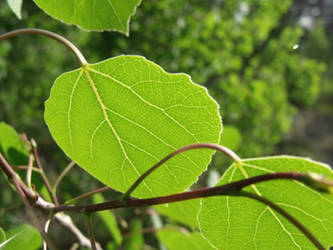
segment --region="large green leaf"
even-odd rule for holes
[[[203,142],[218,143],[222,126],[217,104],[208,94],[206,89],[193,83],[188,75],[167,73],[157,65],[139,56],[120,56],[96,64],[90,65],[62,75],[56,80],[52,88],[50,97],[45,105],[45,119],[52,134],[56,141],[66,154],[88,172],[110,187],[123,192],[144,172],[168,154],[181,147],[192,143]],[[206,168],[210,161],[213,154],[212,150],[197,150],[187,152],[172,159],[149,176],[145,180],[135,191],[133,195],[139,197],[147,197],[169,194],[182,191],[188,188]]]
[[[214,246],[220,249],[317,249],[314,245],[292,224],[279,214],[263,204],[247,198],[222,196],[213,198],[203,199],[201,209],[198,217],[201,232]],[[327,248],[333,244],[333,195],[325,193],[320,193],[297,181],[283,180],[275,180],[260,183],[247,188],[244,190],[258,194],[274,202],[294,216],[309,229],[320,242]],[[289,171],[312,172],[324,175],[328,178],[333,179],[333,174],[330,168],[326,165],[302,158],[280,156],[245,160],[240,166],[233,164],[225,173],[218,185],[224,184],[249,177],[275,172]]]
[[[3,122],[0,122],[0,151],[4,156],[9,163],[14,166],[23,165],[27,165],[28,163],[28,153],[23,141],[12,127]]]
[[[141,0],[128,0],[124,1],[118,0],[79,0],[81,1],[73,0],[34,0],[35,3],[48,14],[53,17],[61,20],[69,24],[74,24],[87,30],[97,31],[110,30],[115,30],[123,33],[128,34],[129,30],[129,23],[130,17],[134,14],[137,7],[140,4]]]
[[[172,230],[172,226],[171,225],[169,230],[166,225],[166,229],[163,230],[159,230],[157,234],[160,241],[168,247],[168,249],[173,250],[209,250],[214,249],[200,234],[199,232],[186,233],[178,230]]]

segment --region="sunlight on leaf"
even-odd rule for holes
[[[133,182],[148,169],[168,154],[183,146],[194,143],[205,142],[218,143],[222,127],[217,104],[208,94],[205,88],[193,83],[187,74],[169,74],[157,65],[140,56],[119,56],[66,73],[57,78],[52,88],[50,96],[45,105],[45,119],[52,135],[58,144],[70,158],[92,175],[107,185],[122,192],[126,191]],[[201,173],[206,170],[213,154],[212,150],[201,149],[187,152],[173,158],[152,174],[134,191],[133,195],[139,197],[149,197],[168,194],[183,191],[193,184]]]
[[[138,5],[140,4],[141,0],[128,0],[124,1],[114,0],[87,0],[78,2],[74,0],[59,0],[55,1],[47,0],[34,0],[35,3],[48,14],[53,17],[61,20],[68,24],[74,24],[86,30],[96,31],[111,30],[109,31],[115,30],[124,33],[128,36],[129,28],[129,21],[131,17],[135,12]]]
[[[214,246],[220,249],[317,249],[314,245],[291,223],[279,214],[263,204],[247,198],[222,196],[202,200],[202,206],[198,217],[201,232]],[[261,195],[277,204],[294,216],[327,248],[333,243],[333,195],[325,193],[320,193],[297,181],[283,180],[275,180],[260,183],[246,188],[245,190]],[[233,165],[226,171],[218,185],[224,184],[249,177],[276,172],[296,171],[305,173],[310,172],[321,174],[329,179],[333,179],[332,170],[326,165],[302,158],[282,156],[278,157],[257,158],[244,160],[240,166]]]

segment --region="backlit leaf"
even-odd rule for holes
[[[218,143],[222,127],[217,104],[208,94],[205,88],[193,83],[188,75],[167,73],[157,65],[139,56],[119,56],[96,64],[88,65],[74,71],[63,74],[55,82],[52,88],[50,97],[45,105],[45,119],[53,137],[66,154],[88,172],[107,185],[117,190],[124,192],[144,172],[171,152],[185,145],[200,142],[207,142]],[[139,197],[147,197],[169,194],[182,191],[189,187],[207,167],[214,151],[204,149],[192,151],[176,156],[150,175],[135,191],[133,195]]]
[[[96,31],[111,30],[119,31],[128,35],[129,29],[129,23],[130,17],[134,14],[137,7],[140,4],[141,0],[128,0],[124,1],[116,0],[82,0],[78,1],[74,0],[59,0],[55,1],[51,0],[34,0],[35,3],[48,14],[53,17],[61,20],[68,24],[74,24],[86,30]]]
[[[295,226],[279,214],[263,204],[248,198],[221,196],[202,200],[202,206],[198,217],[201,232],[217,249],[317,249]],[[333,194],[320,193],[297,181],[283,180],[275,180],[260,183],[247,188],[244,190],[258,194],[274,202],[295,217],[327,248],[333,244]],[[226,171],[218,185],[224,184],[249,177],[276,172],[294,171],[303,172],[312,172],[324,175],[329,179],[333,179],[333,174],[329,166],[306,159],[294,157],[280,156],[245,160],[240,166],[233,165]]]

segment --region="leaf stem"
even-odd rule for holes
[[[193,144],[182,147],[171,153],[165,157],[149,169],[137,179],[127,191],[123,194],[122,199],[125,200],[129,198],[131,194],[145,178],[149,175],[160,166],[167,161],[177,155],[186,151],[197,149],[207,148],[210,149],[214,149],[223,153],[236,162],[240,162],[241,160],[234,152],[227,148],[223,146],[217,144],[205,143],[196,143],[198,144]]]
[[[61,36],[60,35],[50,31],[42,29],[30,28],[22,28],[24,29],[19,29],[9,32],[0,35],[0,41],[6,39],[19,35],[32,34],[36,34],[44,36],[49,37],[61,43],[71,50],[72,52],[76,57],[81,65],[82,66],[84,66],[88,64],[86,60],[80,51],[75,45],[65,38]]]
[[[325,248],[316,238],[311,232],[294,217],[292,215],[282,208],[275,203],[265,198],[254,193],[243,191],[242,191],[235,195],[238,196],[243,196],[260,202],[270,207],[280,214],[284,217],[301,231],[317,248],[321,250],[325,250]]]
[[[260,182],[272,180],[277,179],[290,179],[297,180],[303,183],[307,184],[308,174],[301,173],[295,172],[280,172],[278,173],[274,173],[257,176],[226,184],[221,186],[214,187],[208,188],[204,188],[192,191],[180,193],[164,196],[152,198],[144,199],[132,199],[124,200],[120,198],[116,200],[90,205],[61,205],[57,207],[49,208],[54,212],[66,211],[79,212],[86,212],[91,213],[104,210],[128,207],[141,207],[175,202],[206,197],[224,195],[234,195],[238,193],[243,188]],[[332,183],[329,184],[333,185]]]

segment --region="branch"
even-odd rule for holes
[[[49,37],[61,43],[71,50],[72,52],[76,57],[81,65],[82,66],[84,66],[88,64],[86,60],[78,48],[72,43],[68,40],[61,36],[57,34],[56,33],[41,29],[29,28],[25,28],[23,29],[19,29],[0,35],[0,41],[6,39],[16,36],[20,35],[29,34],[36,34],[44,36]]]
[[[33,219],[38,220],[34,222],[39,223],[37,216],[35,213],[34,208],[39,208],[40,210],[48,212],[55,208],[54,204],[45,200],[41,197],[37,195],[22,182],[19,177],[8,163],[0,152],[0,168],[5,174],[10,182],[12,182],[16,188],[21,198],[23,199],[24,203],[28,206],[32,213]],[[71,231],[75,235],[79,242],[81,246],[85,247],[90,248],[90,240],[84,236],[81,232],[75,225],[69,216],[64,213],[58,213],[54,215],[54,216],[60,224]],[[46,236],[46,239],[51,250],[52,249],[57,249],[54,247],[52,248],[53,244],[49,240],[42,227],[41,228],[39,224],[39,229],[41,229],[41,234]],[[101,250],[100,244],[96,242],[97,250]]]
[[[129,198],[131,193],[132,193],[143,180],[155,170],[164,163],[175,156],[186,151],[203,148],[214,149],[219,151],[223,153],[236,162],[240,162],[241,160],[234,152],[227,148],[223,146],[217,144],[203,143],[196,143],[198,144],[193,144],[185,146],[171,153],[167,156],[157,163],[138,178],[130,188],[123,194],[122,199],[125,200]]]
[[[257,176],[245,179],[220,186],[209,188],[204,188],[197,190],[170,195],[153,198],[143,199],[131,199],[127,200],[119,199],[112,201],[90,205],[62,205],[51,209],[51,211],[55,212],[65,211],[91,213],[104,210],[128,207],[141,207],[175,202],[206,197],[235,194],[245,187],[261,182],[277,179],[291,179],[299,181],[315,189],[322,191],[324,186],[328,186],[333,187],[333,182],[326,181],[315,177],[309,174],[294,172],[281,172],[279,173],[274,173]]]

